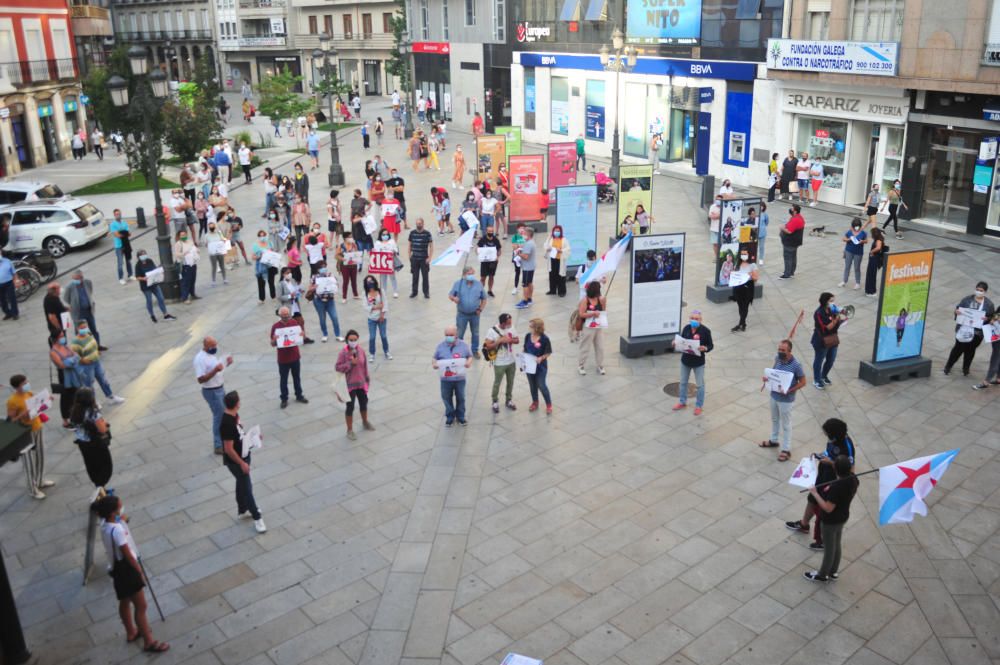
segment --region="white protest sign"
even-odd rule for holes
[[[461,358],[449,358],[437,360],[439,376],[443,378],[465,377],[466,373],[465,359]]]
[[[149,271],[145,273],[146,285],[150,286],[164,282],[164,270],[162,266]]]
[[[740,286],[748,282],[751,276],[749,272],[732,272],[729,277],[728,286],[733,287]]]
[[[517,355],[517,364],[519,369],[526,374],[535,374],[537,367],[537,357],[528,353],[521,353]]]
[[[793,485],[805,488],[811,487],[815,485],[818,473],[817,463],[811,456],[802,458],[799,464],[794,471],[788,482]]]
[[[982,328],[986,314],[983,310],[961,307],[956,318],[956,324],[970,326],[974,328]]]
[[[282,257],[278,252],[267,250],[261,254],[260,260],[262,264],[272,267],[277,268],[281,267]]]
[[[231,247],[229,240],[216,240],[208,243],[208,248],[209,254],[214,256],[223,255],[230,251]]]
[[[597,317],[592,317],[585,320],[584,327],[587,328],[608,328],[608,321],[606,312],[600,312]]]
[[[698,356],[700,356],[701,352],[699,348],[700,344],[699,340],[683,338],[679,336],[675,336],[673,341],[675,350],[680,352]]]
[[[493,262],[497,260],[497,249],[493,246],[487,246],[485,247],[479,247],[477,251],[478,258],[480,262]]]
[[[362,225],[364,229],[366,234],[370,235],[374,235],[377,231],[378,227],[378,223],[372,215],[366,215],[362,220]]]
[[[26,405],[28,409],[30,418],[35,419],[39,414],[48,410],[52,405],[53,399],[48,389],[43,389],[26,400]]]
[[[331,295],[336,293],[337,289],[337,283],[335,277],[317,277],[315,282],[316,286],[316,294],[323,295]]]
[[[276,339],[276,347],[281,348],[299,346],[304,343],[303,329],[299,326],[289,326],[278,328],[273,331]]]
[[[768,388],[771,392],[777,392],[780,394],[786,394],[792,384],[793,374],[788,371],[770,368],[764,368],[764,375],[767,380]]]
[[[262,449],[262,438],[260,425],[255,425],[248,431],[246,433],[243,439],[243,450],[244,456],[254,450]]]

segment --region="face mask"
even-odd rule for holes
[[[147,255],[145,253],[141,253],[137,255],[139,260],[143,260],[145,259]]]
[[[384,241],[388,241],[390,238],[391,237],[387,234],[385,234],[382,236],[382,240]]]
[[[778,357],[781,361],[786,361],[788,358],[788,354],[783,352],[778,351],[780,352],[777,353]]]
[[[214,355],[218,352],[218,347],[211,347],[213,348],[206,349],[206,352],[210,354]]]
[[[78,335],[81,336],[85,336],[89,335],[89,329],[87,328],[82,328],[78,330]]]
[[[321,275],[325,275],[328,273],[327,268],[320,268],[319,270],[319,274]]]
[[[277,219],[277,215],[275,214],[270,214],[269,217],[269,219],[273,220]]]
[[[266,235],[259,235],[258,238],[259,241],[263,241],[266,239]]]
[[[861,228],[860,226],[856,225],[855,225],[851,228],[855,231],[853,232],[858,232]]]
[[[319,233],[320,231],[320,227],[314,227],[313,230],[314,233]]]
[[[982,298],[986,295],[985,291],[977,289],[975,293],[977,298]]]
[[[747,255],[741,255],[740,257],[741,261],[747,261],[749,258],[749,256]]]
[[[448,344],[454,344],[456,339],[454,335],[446,335],[445,338],[445,342]]]
[[[357,347],[359,341],[355,340],[348,340],[348,346],[353,349]]]
[[[71,282],[71,284],[79,286],[81,284],[81,280],[77,279],[72,279]]]
[[[284,280],[288,282],[292,281],[292,275],[289,274],[284,277]]]
[[[186,241],[188,237],[187,235],[181,235],[180,238],[181,241]]]
[[[693,319],[689,321],[689,324],[692,329],[697,329],[700,325],[700,321],[694,320]]]
[[[475,281],[475,275],[473,274],[468,274],[470,275],[465,275],[465,277],[466,281],[471,283]]]
[[[556,238],[560,238],[562,234],[558,231],[557,231],[553,233],[553,236]]]
[[[63,336],[58,339],[58,343],[62,345],[66,345],[67,341],[67,340],[65,336]]]
[[[20,391],[25,393],[30,392],[31,392],[31,386],[29,382],[25,381],[20,387]]]

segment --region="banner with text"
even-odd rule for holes
[[[882,76],[897,76],[898,43],[894,42],[879,43],[780,39],[768,39],[767,62],[769,68],[777,70]]]
[[[504,136],[506,140],[506,153],[508,157],[521,154],[522,148],[522,128],[519,126],[494,126],[494,133],[499,136]]]
[[[499,167],[506,164],[506,140],[504,136],[490,135],[476,137],[476,179],[481,181],[488,180],[492,186],[497,176]]]
[[[887,255],[882,277],[882,288],[880,292],[876,334],[873,352],[873,363],[921,356],[922,347],[934,257],[934,250],[922,250]]]
[[[571,253],[566,266],[576,266],[585,264],[588,249],[597,251],[597,185],[578,185],[576,186],[564,186],[556,188],[556,223],[562,226],[565,238],[570,242]]]
[[[514,155],[509,158],[509,189],[510,199],[509,222],[534,222],[542,219],[540,202],[542,186],[544,175],[544,155]]]
[[[555,187],[576,184],[577,173],[576,150],[575,142],[560,142],[558,143],[549,143],[547,147],[548,163],[547,186],[549,193],[550,204],[555,204]]]
[[[679,333],[680,329],[683,287],[683,269],[685,233],[633,236],[631,256],[629,338]]]
[[[699,43],[702,21],[702,0],[686,0],[682,2],[665,2],[661,0],[630,0],[627,4],[626,29],[627,42],[649,44],[666,44],[693,45]]]
[[[390,251],[371,251],[369,257],[368,272],[371,274],[392,274],[394,271],[394,252]]]
[[[633,232],[638,235],[648,232],[651,228],[651,210],[652,195],[651,190],[653,170],[652,164],[630,166],[620,166],[618,184],[618,213],[616,221],[616,228],[619,234],[626,233],[629,229],[622,230],[627,217]],[[639,220],[636,216],[645,216]]]

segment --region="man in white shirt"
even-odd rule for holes
[[[400,96],[398,91],[394,90],[392,94],[392,106],[394,109],[398,109],[400,105]]]
[[[809,205],[813,208],[818,201],[818,193],[824,182],[824,168],[819,159],[815,158],[812,162],[809,172],[810,178],[812,200]]]
[[[796,166],[796,175],[799,192],[799,202],[803,202],[803,192],[807,201],[811,200],[810,191],[810,171],[812,167],[812,163],[807,152],[802,152],[799,160]]]
[[[238,152],[238,160],[244,174],[246,184],[252,184],[251,166],[252,152],[245,142],[243,142]]]
[[[212,415],[212,429],[215,454],[223,455],[223,445],[219,429],[224,411],[224,370],[234,362],[231,354],[223,360],[218,359],[218,344],[214,337],[208,336],[203,339],[203,349],[194,357],[194,366],[196,378],[202,389],[202,396],[209,405]]]
[[[422,125],[425,121],[426,117],[427,101],[425,97],[421,96],[417,102],[418,120]]]
[[[512,400],[513,386],[516,376],[516,364],[513,346],[520,343],[519,337],[514,333],[511,314],[503,313],[499,315],[498,326],[493,326],[488,330],[484,339],[484,345],[491,354],[495,349],[496,355],[492,362],[494,369],[494,381],[492,387],[492,409],[494,413],[499,413],[499,391],[501,382],[506,378],[505,397],[506,407],[511,410],[517,410]]]
[[[170,213],[170,217],[173,227],[174,234],[182,230],[186,230],[186,211],[191,205],[189,200],[184,196],[183,189],[178,188],[173,190],[168,205]]]
[[[100,160],[103,160],[103,149],[104,135],[102,131],[95,127],[91,136],[91,140],[94,152],[98,156]]]

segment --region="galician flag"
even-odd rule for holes
[[[879,520],[880,525],[911,522],[916,514],[927,516],[927,507],[923,499],[928,496],[960,450],[957,449],[914,459],[879,468],[880,489]]]
[[[432,261],[431,265],[438,266],[455,266],[462,260],[462,256],[470,252],[474,236],[478,227],[478,221],[469,227],[451,246],[435,259]]]
[[[616,271],[621,260],[624,256],[632,237],[632,233],[630,232],[613,246],[581,276],[579,280],[581,300],[586,297],[586,285],[590,282],[599,281],[606,276]]]

